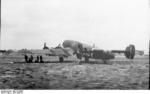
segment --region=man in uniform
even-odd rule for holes
[[[34,61],[37,63],[39,62],[39,56],[37,56],[37,60]]]
[[[30,59],[31,64],[33,61],[33,56],[31,54]]]
[[[28,56],[27,55],[23,56],[25,57],[25,61],[27,64],[28,60]]]
[[[43,60],[43,58],[44,57],[40,56],[40,63],[41,63],[45,62]]]

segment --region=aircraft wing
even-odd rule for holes
[[[20,51],[18,52],[24,55],[26,54],[35,55],[41,55],[54,56],[62,56],[66,57],[74,55],[72,53],[74,52],[69,48],[50,48],[52,49],[48,49],[42,50],[44,49],[38,50],[40,49],[34,50],[28,50],[24,51]]]
[[[144,51],[138,50],[137,51],[136,49],[135,54],[141,55],[144,55]]]
[[[51,51],[47,49],[48,50],[30,50],[31,54],[42,55],[52,55]]]
[[[113,50],[110,52],[115,53],[124,53],[126,51],[120,50]]]
[[[71,56],[73,55],[73,51],[69,48],[53,48],[49,50],[54,54],[52,55],[58,56],[62,56],[66,57]]]
[[[51,50],[46,50],[39,49],[35,50],[21,50],[17,52],[20,53],[24,55],[27,54],[40,55],[48,55],[53,54],[49,51]]]

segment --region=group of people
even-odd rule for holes
[[[35,61],[34,62],[34,57],[31,55],[29,58],[26,54],[24,57],[25,57],[25,62],[30,63],[34,63],[32,62],[39,63],[44,63],[43,58],[42,56],[37,56]]]

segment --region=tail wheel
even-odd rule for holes
[[[63,57],[59,57],[59,62],[64,62],[64,58]]]

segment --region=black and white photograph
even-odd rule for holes
[[[29,90],[149,90],[150,70],[149,64],[150,34],[150,5],[149,0],[1,0],[1,20],[0,43],[0,89]]]

